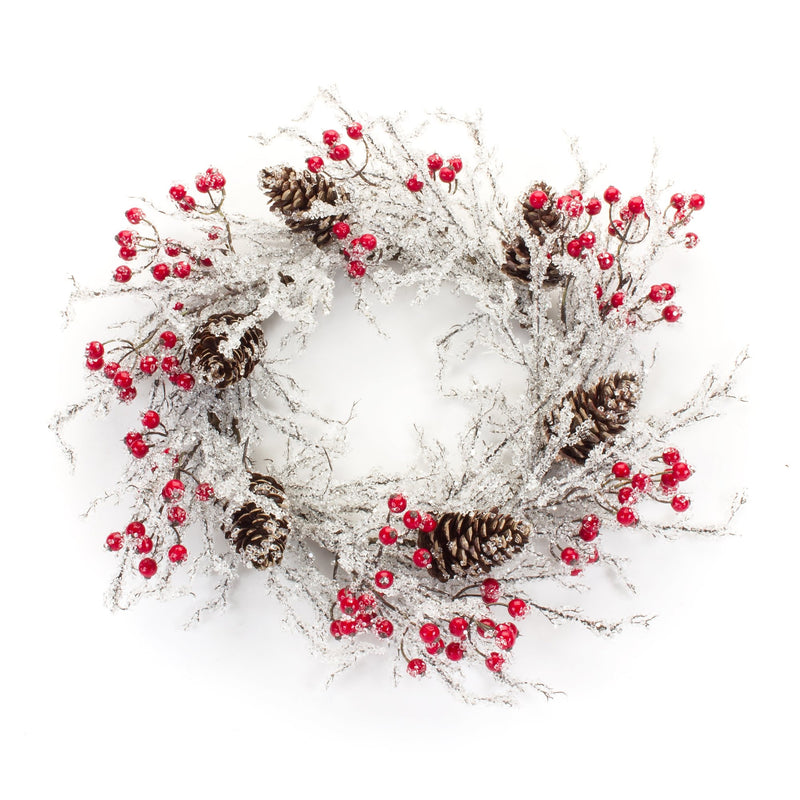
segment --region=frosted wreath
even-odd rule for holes
[[[574,586],[603,565],[621,575],[622,563],[604,543],[604,532],[617,527],[659,535],[724,532],[729,524],[693,525],[684,487],[693,470],[673,446],[675,431],[711,415],[732,395],[731,375],[710,375],[680,408],[660,419],[640,413],[647,372],[635,340],[642,330],[673,325],[681,316],[674,285],[651,282],[650,268],[666,247],[693,248],[699,239],[690,229],[705,202],[702,194],[668,194],[654,179],[635,196],[594,184],[576,152],[577,178],[561,193],[542,182],[520,181],[521,197],[508,201],[499,195],[496,166],[477,123],[438,113],[414,129],[399,120],[353,116],[326,92],[293,127],[264,139],[266,165],[254,176],[267,199],[258,217],[231,212],[223,173],[212,167],[196,176],[194,190],[173,184],[165,207],[146,202],[125,212],[130,227],[116,234],[121,264],[101,290],[75,289],[67,316],[84,300],[126,295],[142,313],[86,348],[87,397],[59,414],[54,427],[71,458],[64,425],[83,411],[104,415],[121,403],[129,431],[117,433],[130,458],[112,490],[100,498],[120,507],[120,530],[102,536],[119,569],[107,596],[111,607],[126,608],[143,597],[204,596],[192,621],[227,604],[228,591],[242,569],[261,569],[268,593],[282,602],[288,619],[337,672],[371,652],[391,657],[396,681],[433,674],[467,700],[509,701],[529,685],[549,696],[551,688],[527,677],[524,661],[513,664],[514,645],[532,614],[610,634],[626,623],[647,624],[645,615],[607,623],[541,600],[539,589],[550,581]],[[346,446],[347,422],[319,415],[280,365],[295,356],[333,301],[334,277],[347,270],[358,308],[377,325],[376,301],[390,303],[400,287],[412,288],[422,302],[446,286],[475,299],[474,312],[438,340],[440,388],[451,395],[447,369],[479,343],[526,371],[526,390],[515,397],[477,380],[457,395],[475,410],[456,453],[449,453],[431,436],[420,433],[420,467],[407,476],[379,475],[344,483],[333,481],[331,462]],[[292,325],[291,334],[276,342],[265,337],[264,324],[274,314]],[[307,162],[287,166],[275,152],[299,142]],[[445,158],[419,148],[422,133],[438,136]],[[262,455],[259,443],[265,430],[285,444]],[[447,143],[460,135],[458,154]],[[309,121],[321,115],[327,131]]]

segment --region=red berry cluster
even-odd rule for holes
[[[463,163],[461,158],[456,156],[448,159],[445,166],[445,162],[438,153],[434,153],[427,157],[428,170],[430,177],[434,179],[438,178],[442,182],[452,186],[452,188],[457,188],[457,174],[463,169]]]
[[[114,532],[108,535],[106,539],[106,548],[111,551],[121,551],[127,541],[130,547],[134,548],[137,554],[146,555],[138,563],[138,570],[142,576],[148,579],[156,574],[158,567],[156,560],[150,555],[153,551],[155,546],[154,540],[146,534],[146,529],[144,523],[140,521],[132,521],[127,526],[124,533]],[[186,547],[179,543],[169,547],[168,558],[171,563],[180,563],[186,560],[188,554]]]
[[[675,237],[678,229],[688,224],[693,212],[701,210],[705,204],[705,199],[702,194],[694,193],[687,198],[682,193],[676,193],[671,196],[668,212],[672,212],[671,224],[668,230],[670,236]],[[685,232],[684,237],[684,246],[688,249],[692,249],[698,245],[698,235],[692,232]]]
[[[372,256],[377,246],[377,239],[372,233],[366,233],[351,240],[348,246],[343,247],[342,253],[347,263],[347,273],[352,278],[362,278],[366,272],[365,260]],[[348,237],[352,231],[350,225],[344,221],[339,221],[332,226],[332,231],[337,238],[342,240]]]
[[[224,175],[214,167],[209,167],[205,172],[197,175],[195,179],[195,186],[198,192],[208,195],[211,212],[216,211],[221,207],[226,181]],[[182,211],[189,213],[197,210],[197,201],[188,193],[186,187],[177,183],[170,186],[169,195]],[[219,192],[221,195],[213,195],[213,192]]]
[[[350,587],[342,587],[337,594],[339,616],[331,621],[330,632],[333,637],[337,639],[347,636],[353,636],[363,631],[372,630],[379,638],[388,638],[393,634],[394,626],[390,620],[379,615],[376,610],[377,602],[374,594],[367,592],[356,595]]]
[[[341,138],[339,132],[333,129],[329,129],[322,132],[322,143],[328,148],[327,155],[334,162],[348,161],[351,155],[350,146],[340,141]],[[325,161],[319,156],[312,156],[306,159],[307,168],[313,173],[318,173],[323,169]],[[346,128],[347,135],[350,139],[355,141],[363,139],[363,129],[361,123],[353,123]]]
[[[390,496],[388,500],[388,507],[392,514],[402,514],[402,521],[405,528],[410,531],[420,530],[424,532],[432,532],[438,524],[437,519],[430,513],[411,509],[407,509],[407,500],[403,494],[398,493]],[[412,562],[417,568],[425,569],[430,565],[432,557],[430,551],[425,548],[417,548],[412,555]],[[380,543],[386,545],[394,545],[398,539],[398,533],[395,527],[387,525],[380,530],[378,536]]]
[[[674,297],[676,290],[674,286],[668,283],[652,285],[647,299],[655,304],[659,304],[667,302]],[[662,318],[668,322],[676,322],[682,315],[682,310],[678,305],[670,304],[663,307],[661,311]]]

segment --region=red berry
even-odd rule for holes
[[[344,614],[351,615],[355,613],[357,606],[357,600],[352,594],[348,594],[340,599],[339,604],[341,610]]]
[[[136,249],[132,247],[128,247],[122,246],[119,251],[119,257],[125,261],[129,261],[136,257],[137,253]]]
[[[145,535],[146,531],[144,524],[140,521],[131,521],[127,526],[125,531],[127,535],[134,537],[139,537]]]
[[[155,373],[158,367],[158,361],[156,357],[152,355],[144,356],[140,359],[139,366],[140,370],[146,374],[151,375]]]
[[[214,489],[209,483],[203,482],[198,484],[195,490],[195,497],[200,501],[207,501],[214,497]]]
[[[639,196],[634,196],[628,201],[627,208],[633,215],[637,215],[643,212],[645,207],[643,198]]]
[[[421,515],[419,511],[413,510],[407,510],[403,517],[403,522],[406,528],[411,530],[415,530],[419,528],[421,524]]]
[[[612,472],[615,477],[622,478],[628,477],[630,474],[630,466],[625,462],[616,462],[612,468]]]
[[[579,241],[583,248],[587,249],[591,249],[594,247],[596,240],[595,234],[590,231],[584,231],[579,237]]]
[[[620,208],[620,216],[623,222],[628,222],[634,218],[634,214],[627,206]]]
[[[665,297],[667,301],[671,300],[674,297],[676,290],[674,286],[668,283],[664,283],[660,285],[663,290]]]
[[[85,352],[88,359],[98,359],[102,357],[105,351],[102,343],[98,341],[91,341],[87,346]]]
[[[337,595],[337,601],[341,602],[343,598],[348,597],[352,597],[354,592],[348,587],[343,587],[338,590]]]
[[[689,466],[684,462],[679,461],[673,465],[672,470],[679,481],[684,481],[691,477],[692,472]]]
[[[670,470],[663,473],[660,478],[661,489],[664,493],[669,494],[675,491],[679,483],[678,477]]]
[[[350,232],[350,228],[349,224],[343,221],[338,221],[333,225],[331,230],[338,239],[343,239],[347,237]]]
[[[164,263],[159,263],[154,265],[151,270],[154,279],[160,282],[164,280],[169,276],[170,272],[168,265]]]
[[[651,479],[646,473],[635,473],[631,479],[631,486],[637,491],[641,493],[647,493],[651,487]]]
[[[432,173],[436,171],[441,168],[444,163],[442,157],[435,153],[427,157],[427,164],[429,169]]]
[[[332,636],[337,640],[342,638],[342,633],[340,623],[337,619],[331,622],[329,630]]]
[[[610,300],[612,307],[619,308],[624,304],[625,300],[625,293],[620,291],[613,293]]]
[[[218,240],[223,231],[217,226],[213,226],[209,231],[207,235],[208,239],[212,241]]]
[[[427,568],[431,562],[432,558],[430,551],[424,548],[419,548],[413,553],[412,560],[415,565],[420,568]]]
[[[504,650],[508,650],[512,648],[516,640],[515,628],[513,628],[507,623],[502,623],[497,626],[494,639],[497,646]]]
[[[87,359],[85,364],[88,369],[92,371],[98,371],[103,368],[104,362],[102,358],[97,359]]]
[[[413,174],[406,182],[406,187],[412,192],[418,192],[423,188],[424,184],[419,178],[417,174]]]
[[[392,572],[387,570],[382,570],[377,572],[374,579],[377,586],[382,589],[387,589],[392,586],[394,580],[394,576]]]
[[[106,378],[113,379],[120,367],[119,363],[115,362],[106,362],[104,368],[104,374]]]
[[[192,390],[196,382],[194,377],[188,373],[182,373],[175,376],[175,382],[178,387],[185,391],[189,391]]]
[[[463,167],[463,163],[461,157],[454,157],[449,159],[448,160],[448,164],[455,173],[457,173],[461,171]]]
[[[420,639],[427,644],[431,644],[440,638],[440,631],[438,626],[432,623],[424,623],[419,630]]]
[[[582,194],[579,190],[575,189],[573,189],[568,192],[569,196],[570,196],[578,200],[582,200]]]
[[[424,513],[421,517],[420,530],[426,533],[432,532],[436,528],[438,524],[436,518],[432,514],[428,513]]]
[[[589,215],[593,216],[599,214],[602,208],[602,205],[599,199],[594,197],[587,202],[586,206],[586,210]]]
[[[618,502],[622,505],[626,505],[635,503],[639,496],[633,492],[635,491],[629,486],[620,489],[618,493]]]
[[[115,236],[115,240],[121,247],[133,247],[138,239],[137,235],[133,232],[129,230],[121,230]]]
[[[603,290],[600,284],[595,284],[594,294],[598,300],[603,297]]]
[[[363,277],[366,271],[365,265],[359,260],[353,260],[349,262],[348,269],[348,275],[352,278],[356,278]]]
[[[162,497],[169,501],[175,501],[179,500],[183,497],[185,489],[183,482],[177,479],[170,479],[165,485],[162,490]]]
[[[211,186],[211,182],[209,176],[204,174],[200,174],[196,176],[195,183],[197,190],[202,193],[206,193],[210,190]]]
[[[597,254],[597,260],[599,265],[602,270],[606,270],[610,269],[613,265],[615,260],[612,254],[604,251]]]
[[[210,167],[207,171],[210,177],[210,184],[212,189],[217,190],[223,189],[226,184],[226,180],[223,174],[217,170]]]
[[[680,461],[681,456],[679,451],[675,448],[669,448],[662,453],[662,459],[667,466],[672,466]]]
[[[618,219],[614,219],[608,228],[609,235],[614,236],[621,236],[624,228],[622,220]]]
[[[196,206],[196,201],[192,196],[188,195],[178,203],[180,209],[186,212],[190,212],[194,210]]]
[[[185,261],[177,261],[173,266],[173,274],[177,277],[182,279],[186,278],[190,275],[191,271],[191,266],[189,262]]]
[[[182,200],[186,195],[186,189],[183,185],[175,184],[169,190],[169,194],[173,200],[178,201]]]
[[[375,236],[371,234],[363,234],[359,240],[360,245],[367,250],[370,251],[374,250],[377,244],[377,241]]]
[[[426,671],[426,664],[422,659],[416,658],[409,661],[407,666],[407,670],[410,675],[414,677],[420,677],[425,675]]]
[[[499,674],[502,670],[506,659],[500,654],[496,652],[492,652],[485,660],[486,667],[491,671]]]
[[[138,553],[142,554],[146,554],[151,552],[153,548],[153,542],[151,538],[146,536],[142,536],[137,540],[136,547]]]
[[[624,526],[631,526],[638,522],[638,517],[636,513],[631,507],[624,506],[619,509],[616,516],[619,523]]]
[[[557,201],[557,208],[564,211],[569,217],[576,218],[582,214],[583,210],[583,205],[580,200],[571,194],[559,197]]]
[[[484,618],[479,620],[477,627],[478,634],[483,638],[493,638],[496,626],[493,620],[489,618]]]
[[[339,140],[340,136],[338,132],[334,130],[330,129],[324,131],[322,135],[322,141],[326,146],[330,147],[336,144]]]
[[[350,158],[350,148],[345,144],[338,144],[329,151],[329,157],[334,161],[344,161]]]
[[[609,186],[604,193],[604,198],[607,203],[611,204],[616,203],[619,199],[621,195],[620,191],[614,186]]]
[[[152,410],[148,410],[142,414],[142,425],[149,429],[154,429],[160,424],[160,418],[157,412]]]
[[[114,551],[118,551],[122,548],[123,544],[123,538],[121,532],[112,532],[106,539],[106,545],[107,549]]]
[[[176,257],[180,254],[182,249],[181,245],[177,242],[172,240],[168,240],[164,246],[165,253],[170,257]]]
[[[444,643],[440,638],[434,642],[426,646],[426,651],[431,655],[436,655],[444,649]]]
[[[150,578],[157,573],[157,562],[153,559],[148,557],[142,559],[139,563],[138,568],[140,573],[146,578]]]
[[[129,281],[132,276],[132,272],[130,268],[126,265],[122,265],[117,267],[114,273],[114,281],[121,283],[125,283]]]
[[[129,373],[124,370],[120,370],[114,375],[113,381],[114,385],[120,388],[129,388],[132,384],[133,380]]]
[[[593,540],[599,535],[600,521],[596,515],[588,514],[582,520],[579,535],[582,540],[588,542]]]
[[[378,537],[380,542],[385,545],[392,545],[396,542],[398,537],[397,530],[391,526],[384,526],[379,532]]]
[[[464,617],[456,617],[451,619],[448,626],[449,632],[454,636],[461,638],[465,637],[469,628],[469,623]]]
[[[481,594],[485,603],[492,603],[497,601],[501,594],[501,587],[498,581],[491,578],[486,578],[481,585]]]
[[[340,628],[342,635],[346,635],[348,636],[356,634],[356,623],[352,620],[345,619],[339,621]]]
[[[670,205],[674,208],[679,210],[683,208],[685,204],[685,199],[684,194],[676,193],[671,196]]]
[[[124,213],[128,221],[132,224],[137,224],[141,222],[145,215],[142,209],[133,207],[129,209]]]
[[[562,561],[566,564],[573,564],[579,560],[579,554],[573,547],[568,547],[563,549],[560,556]]]
[[[664,286],[660,284],[656,284],[651,286],[648,297],[651,302],[658,303],[665,302],[667,298]]]
[[[694,210],[699,210],[703,208],[705,204],[705,200],[703,194],[695,194],[690,195],[689,202],[689,207]]]
[[[683,495],[677,495],[672,498],[671,504],[673,509],[678,512],[683,512],[687,510],[690,504],[690,499]]]
[[[688,249],[692,249],[697,246],[699,238],[695,233],[691,232],[687,232],[685,236],[684,242],[684,246]]]
[[[669,305],[664,307],[662,312],[662,316],[666,321],[671,323],[679,320],[682,315],[682,309],[675,305]]]
[[[543,190],[535,190],[529,195],[528,201],[533,209],[542,209],[548,201],[548,196]]]
[[[388,502],[389,510],[393,513],[401,513],[406,509],[407,503],[406,498],[401,494],[397,493],[390,496]]]
[[[583,247],[581,243],[578,239],[571,239],[567,244],[567,251],[569,255],[575,258],[579,257],[582,253]]]
[[[374,624],[374,628],[378,636],[382,638],[388,638],[392,635],[394,628],[392,622],[385,618],[378,618]]]
[[[174,355],[168,355],[163,358],[161,362],[161,367],[163,371],[169,375],[171,375],[179,369],[179,361]]]
[[[181,544],[175,544],[168,550],[168,557],[171,563],[180,563],[186,560],[187,556],[187,548]]]
[[[171,506],[167,512],[167,518],[171,525],[181,525],[185,523],[187,518],[187,512],[181,506]]]
[[[595,548],[593,554],[587,559],[587,563],[594,563],[598,561],[599,559],[599,553],[597,549],[598,548]]]
[[[445,654],[448,659],[454,661],[461,660],[464,656],[464,650],[462,645],[458,642],[450,642],[445,648]]]
[[[456,174],[454,170],[449,167],[442,167],[439,171],[438,175],[440,180],[445,183],[451,183],[455,178]]]
[[[164,347],[168,349],[174,347],[177,342],[177,337],[175,333],[171,331],[167,330],[160,334],[160,339]]]
[[[363,135],[362,130],[362,125],[359,123],[354,123],[346,128],[347,134],[351,139],[356,140],[361,139]]]
[[[508,608],[509,614],[515,618],[522,618],[526,616],[528,612],[528,607],[525,601],[520,598],[514,598],[509,601]]]
[[[317,173],[324,167],[324,162],[322,158],[317,156],[314,156],[307,158],[306,162],[309,171],[313,173]]]

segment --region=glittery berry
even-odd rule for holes
[[[705,204],[705,200],[703,195],[694,193],[690,197],[688,203],[690,208],[694,210],[699,210],[703,208]]]
[[[451,619],[448,626],[449,632],[454,636],[461,638],[465,637],[469,629],[469,622],[463,617],[456,617]]]
[[[356,634],[356,625],[354,620],[344,619],[339,621],[340,628],[342,635],[350,636]]]
[[[682,310],[679,306],[673,305],[669,305],[664,307],[662,312],[662,316],[666,321],[671,323],[679,320],[682,315]]]
[[[423,642],[430,644],[436,641],[440,636],[440,631],[437,625],[433,623],[424,623],[419,630],[419,635]]]
[[[348,594],[339,599],[339,605],[340,609],[344,614],[351,615],[355,613],[357,605],[357,600],[352,594]]]
[[[677,448],[669,448],[664,451],[662,455],[662,459],[667,466],[672,466],[678,462],[679,462],[681,458],[680,453]]]
[[[338,142],[340,137],[339,133],[335,130],[330,129],[324,131],[322,135],[322,140],[325,145],[330,147],[334,145]]]
[[[159,414],[153,410],[148,410],[142,414],[142,425],[149,429],[154,429],[159,425],[160,421]]]
[[[661,287],[664,293],[665,299],[668,301],[674,297],[676,290],[674,286],[668,283],[662,283]]]
[[[477,627],[478,634],[483,638],[492,638],[496,627],[495,622],[489,618],[484,618],[479,620]]]
[[[175,501],[179,500],[183,497],[185,489],[184,483],[178,479],[170,479],[165,485],[162,490],[162,497],[169,501]]]
[[[631,486],[637,491],[641,493],[645,493],[649,491],[651,487],[651,479],[646,473],[635,473],[631,479]]]
[[[313,173],[317,173],[324,167],[324,162],[322,158],[317,156],[311,156],[306,161],[308,170]]]
[[[167,330],[160,334],[160,340],[162,344],[165,348],[170,349],[176,345],[177,341],[177,337],[175,333],[171,331]]]
[[[113,532],[107,536],[106,541],[106,545],[107,549],[114,551],[118,551],[122,548],[123,544],[123,535],[119,532]]]
[[[610,253],[604,251],[597,254],[597,260],[601,270],[606,270],[610,269],[613,265],[615,260],[613,255]]]
[[[578,239],[571,239],[567,244],[567,251],[569,255],[575,258],[579,257],[582,253],[583,247],[581,243]]]
[[[391,526],[385,526],[379,531],[378,538],[381,543],[388,546],[393,544],[397,541],[398,535],[397,530]]]
[[[599,214],[602,209],[602,205],[599,199],[594,197],[587,202],[586,206],[586,210],[589,215],[593,216]]]
[[[181,506],[171,506],[167,512],[167,518],[171,525],[181,525],[185,523],[187,518],[187,512]]]
[[[125,532],[128,535],[134,537],[139,537],[145,535],[146,531],[144,524],[140,521],[131,521],[127,526]]]
[[[417,530],[421,524],[421,515],[419,511],[413,510],[407,510],[403,517],[403,522],[406,528],[410,530]]]
[[[385,618],[379,618],[375,620],[374,629],[378,636],[382,638],[389,638],[392,634],[394,630],[394,627],[391,621]]]
[[[158,359],[152,355],[142,356],[140,360],[139,365],[140,370],[146,374],[151,375],[155,373],[158,368]]]
[[[171,375],[179,369],[180,365],[178,359],[172,355],[168,355],[163,358],[161,362],[161,367],[163,371],[169,375]]]
[[[153,549],[153,540],[149,537],[143,536],[138,538],[136,545],[137,552],[141,554],[145,554],[150,553]]]
[[[590,231],[586,231],[581,233],[579,237],[579,241],[582,247],[586,249],[591,249],[594,247],[596,240],[595,234]]]
[[[340,240],[345,238],[349,235],[350,231],[350,227],[348,223],[343,221],[338,221],[333,225],[331,229],[335,236]]]
[[[351,260],[348,265],[348,275],[353,278],[363,277],[366,271],[365,265],[359,260]]]
[[[620,489],[618,493],[618,502],[622,505],[627,505],[635,503],[639,497],[629,485]]]
[[[529,204],[535,209],[540,209],[544,207],[548,200],[548,196],[544,191],[538,190],[534,190],[530,195],[528,199]]]
[[[485,660],[486,667],[491,671],[497,673],[501,672],[505,663],[505,658],[500,654],[496,652],[492,652]]]
[[[160,282],[164,280],[169,276],[170,272],[168,265],[165,263],[156,263],[151,269],[152,274],[154,279]]]
[[[432,558],[430,551],[424,548],[419,548],[413,553],[412,560],[415,565],[420,568],[427,568],[431,562]]]
[[[451,183],[455,178],[456,174],[454,170],[449,167],[442,167],[439,171],[438,175],[440,180],[445,183]]]
[[[344,144],[337,144],[329,152],[329,157],[334,161],[346,161],[350,156],[350,149],[348,145]]]
[[[189,262],[185,261],[177,261],[173,266],[172,271],[174,276],[183,279],[189,277],[191,270],[191,266]]]
[[[348,126],[346,130],[348,137],[354,140],[358,140],[362,138],[363,135],[362,130],[362,125],[359,123],[353,123],[352,125]]]
[[[433,173],[440,169],[443,165],[443,160],[441,156],[436,153],[434,153],[427,158],[427,163],[429,170]]]
[[[463,162],[461,158],[457,157],[452,158],[448,159],[448,164],[452,170],[456,173],[460,172],[463,167]]]
[[[635,215],[641,214],[644,210],[645,207],[643,198],[639,196],[633,196],[628,202],[627,207],[630,212]]]
[[[88,359],[100,359],[104,354],[104,347],[102,343],[98,341],[92,341],[88,343],[85,352]]]
[[[509,615],[515,618],[522,618],[526,616],[528,612],[528,607],[526,602],[520,598],[514,598],[509,601],[508,607]]]
[[[186,195],[187,191],[184,186],[179,184],[174,184],[169,190],[169,194],[171,198],[177,202],[183,199]]]
[[[203,482],[198,484],[195,490],[195,497],[200,501],[207,501],[214,497],[214,489],[208,482]]]
[[[670,205],[674,208],[678,210],[682,209],[684,206],[686,201],[684,195],[679,193],[676,193],[671,196]]]
[[[610,301],[612,307],[617,308],[621,307],[625,301],[625,293],[620,291],[619,291],[612,294]]]
[[[685,233],[684,246],[688,249],[692,249],[697,246],[699,239],[696,233],[690,232]]]
[[[190,391],[194,387],[196,382],[194,377],[188,373],[182,373],[175,376],[175,382],[178,387],[185,391]]]
[[[630,474],[630,466],[625,462],[620,461],[615,463],[612,468],[612,472],[615,477],[622,478],[627,478]]]
[[[144,577],[148,579],[154,576],[157,571],[157,562],[152,558],[147,557],[142,559],[139,563],[138,567],[139,571]]]
[[[673,465],[672,470],[679,481],[684,481],[691,477],[692,472],[689,466],[684,462],[679,461]]]
[[[500,584],[496,579],[488,578],[482,582],[480,591],[484,602],[487,603],[492,603],[497,601],[501,594],[501,588]]]
[[[407,670],[410,675],[414,677],[420,677],[425,675],[426,671],[426,664],[422,659],[417,658],[409,660],[407,667]]]
[[[394,576],[392,572],[388,570],[381,570],[376,573],[374,579],[377,586],[382,589],[387,589],[391,587],[394,581]]]
[[[423,188],[424,184],[419,178],[417,174],[413,174],[406,182],[406,187],[412,192],[419,192]]]
[[[132,272],[130,268],[126,265],[122,265],[117,267],[114,273],[114,281],[121,283],[125,283],[129,281],[132,276]]]
[[[620,191],[614,186],[609,186],[605,191],[603,196],[606,202],[610,204],[616,203],[619,199],[621,195]]]
[[[562,550],[561,555],[561,559],[565,564],[569,565],[574,563],[579,560],[579,553],[575,549],[571,547],[567,547]]]
[[[377,241],[375,236],[371,234],[363,234],[359,240],[360,245],[367,250],[370,251],[374,250],[377,245]]]
[[[128,372],[124,370],[119,370],[115,375],[113,379],[113,384],[119,388],[127,388],[131,386],[133,380],[131,376]]]
[[[671,505],[673,509],[677,512],[682,512],[686,511],[689,507],[690,503],[690,499],[684,495],[675,495],[671,501]]]
[[[464,647],[458,642],[450,642],[445,648],[445,654],[448,659],[454,661],[460,661],[464,656]]]
[[[443,641],[441,639],[437,639],[436,641],[426,646],[426,651],[431,655],[436,655],[443,650],[445,646]]]
[[[592,541],[599,535],[600,522],[599,518],[594,514],[590,514],[583,517],[579,533],[580,538],[587,542]]]
[[[401,513],[407,508],[407,502],[405,497],[401,494],[397,493],[390,496],[388,500],[388,504],[389,510],[393,513]]]
[[[494,640],[497,646],[504,650],[508,650],[512,648],[516,640],[515,626],[513,629],[508,623],[501,623],[496,628]]]
[[[106,378],[112,379],[118,371],[120,367],[119,363],[115,362],[106,362],[103,371]]]
[[[437,520],[432,514],[428,513],[423,513],[421,516],[420,529],[422,532],[429,533],[433,531],[437,526]]]
[[[104,362],[102,358],[97,359],[87,359],[85,364],[88,369],[92,371],[98,371],[103,368]]]
[[[670,469],[661,475],[660,480],[660,487],[663,492],[669,494],[675,491],[679,483],[678,477]]]
[[[631,526],[638,522],[638,517],[636,513],[631,507],[623,506],[618,511],[616,517],[619,523],[624,526]]]

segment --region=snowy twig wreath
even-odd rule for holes
[[[121,401],[127,407],[129,464],[106,499],[131,507],[125,525],[105,538],[119,565],[108,595],[111,606],[124,608],[146,595],[185,595],[199,575],[215,576],[216,589],[196,613],[222,607],[241,568],[255,567],[316,651],[334,662],[333,674],[376,650],[394,657],[395,676],[435,674],[466,700],[508,701],[527,685],[549,695],[552,689],[516,675],[509,658],[530,614],[576,622],[604,635],[626,623],[648,623],[643,615],[611,623],[591,619],[576,609],[543,603],[537,589],[549,581],[576,583],[602,563],[621,575],[621,563],[603,543],[603,530],[628,526],[656,534],[724,532],[727,525],[697,526],[682,521],[690,502],[682,487],[693,471],[672,444],[674,432],[712,414],[732,395],[732,376],[710,375],[682,406],[663,418],[644,417],[640,408],[646,370],[635,344],[639,332],[675,322],[682,316],[669,283],[650,284],[649,267],[667,247],[694,248],[698,237],[687,229],[705,203],[702,194],[663,196],[654,178],[640,196],[625,197],[612,185],[592,197],[589,175],[575,149],[578,177],[563,195],[542,182],[529,186],[518,202],[500,197],[494,162],[477,124],[438,113],[411,131],[400,120],[355,118],[327,91],[299,122],[322,109],[332,128],[309,138],[300,126],[260,141],[269,148],[288,139],[301,143],[308,156],[304,169],[280,166],[262,169],[257,179],[273,213],[254,218],[229,211],[224,175],[213,167],[198,175],[192,192],[177,184],[169,189],[171,210],[151,204],[125,212],[131,228],[117,233],[121,264],[109,286],[93,291],[76,287],[68,313],[82,299],[126,294],[147,304],[140,317],[87,348],[88,396],[59,415],[54,426],[66,449],[63,426],[81,411],[107,413]],[[421,434],[421,467],[412,474],[335,483],[330,460],[343,449],[348,426],[315,413],[294,381],[280,371],[332,306],[334,276],[346,269],[358,307],[374,322],[373,299],[389,302],[400,287],[411,287],[421,302],[446,284],[475,299],[475,312],[439,339],[440,385],[447,392],[447,367],[479,343],[525,370],[527,390],[514,397],[477,381],[465,397],[475,410],[456,455]],[[447,159],[415,149],[420,134],[449,129],[466,133],[467,149]],[[262,326],[273,314],[292,324],[292,335],[267,343]],[[263,426],[286,442],[283,451],[257,456]]]

